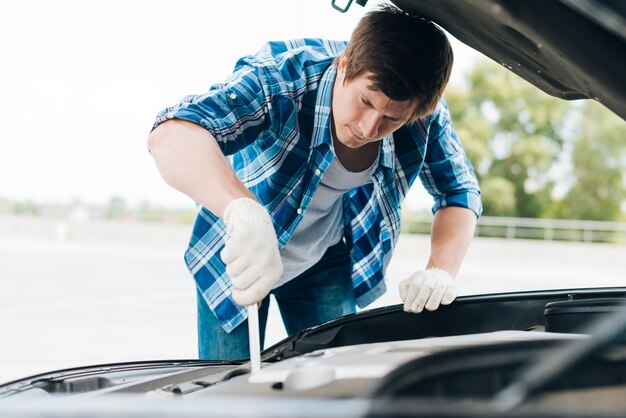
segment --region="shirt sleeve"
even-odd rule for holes
[[[421,182],[434,199],[433,213],[444,207],[455,206],[471,209],[479,218],[482,212],[481,193],[478,181],[475,175],[473,166],[467,158],[461,143],[454,129],[446,102],[442,100],[432,118],[428,133],[428,144],[424,164],[420,173]]]
[[[206,94],[186,96],[178,103],[159,112],[152,129],[156,128],[161,123],[170,119],[179,119],[196,123],[207,129],[213,136],[225,155],[230,155],[244,148],[258,138],[268,130],[270,124],[269,111],[270,96],[263,90],[262,69],[250,64],[254,61],[241,59],[238,64],[233,74],[223,83],[213,85]]]

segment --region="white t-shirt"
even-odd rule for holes
[[[284,274],[274,287],[278,287],[296,277],[307,270],[318,262],[328,248],[338,243],[343,237],[343,213],[342,198],[343,194],[352,189],[372,182],[371,176],[378,162],[378,157],[369,168],[361,172],[351,172],[344,168],[336,156],[323,177],[302,219],[288,243],[281,249],[281,256],[284,268]]]

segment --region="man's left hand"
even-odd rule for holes
[[[425,270],[419,271],[401,282],[399,286],[400,296],[404,303],[404,311],[408,312],[419,313],[425,308],[430,311],[436,310],[440,304],[447,305],[453,302],[457,295],[457,290],[453,278],[450,274],[443,270],[435,268],[430,268]]]

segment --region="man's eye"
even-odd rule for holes
[[[369,103],[364,97],[360,96],[360,99],[363,104],[368,105],[369,105]]]

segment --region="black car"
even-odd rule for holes
[[[533,417],[625,416],[626,404],[626,272],[623,287],[550,290],[459,297],[452,305],[418,315],[406,314],[400,305],[363,311],[296,333],[262,352],[263,370],[252,375],[248,361],[153,361],[100,365],[57,371],[21,379],[0,386],[0,416],[85,416],[336,417],[399,417],[406,416],[473,417],[506,416]],[[597,101],[626,120],[626,3],[616,0],[394,0],[396,6],[434,21],[453,36],[550,94],[567,100],[588,99]]]

